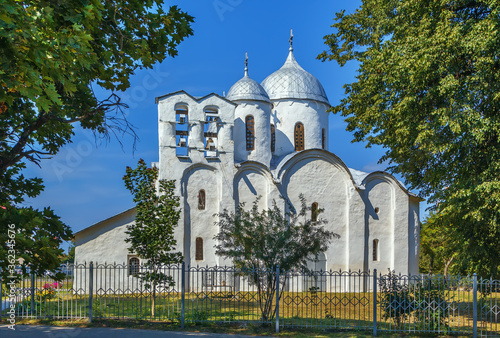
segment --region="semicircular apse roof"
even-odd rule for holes
[[[280,99],[309,99],[325,103],[329,105],[328,99],[324,89],[319,80],[300,66],[295,59],[292,51],[290,51],[285,63],[281,68],[267,77],[261,84],[271,100]]]

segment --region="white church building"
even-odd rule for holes
[[[179,251],[183,253],[186,264],[204,266],[231,265],[215,254],[214,237],[218,231],[215,214],[225,209],[232,210],[242,201],[249,205],[259,196],[261,208],[271,207],[273,200],[285,207],[282,197],[287,198],[296,209],[300,208],[299,194],[303,194],[312,209],[325,209],[319,216],[328,220],[327,228],[340,235],[340,239],[333,239],[327,251],[316,261],[316,268],[326,270],[377,270],[384,273],[389,269],[405,274],[418,274],[419,236],[419,199],[390,174],[380,171],[368,173],[348,168],[341,159],[329,150],[329,101],[320,81],[297,63],[290,43],[290,51],[283,66],[259,83],[249,77],[246,64],[244,76],[232,86],[225,97],[213,93],[197,98],[182,90],[158,97],[159,162],[153,164],[159,168],[160,179],[176,179],[176,192],[181,202],[181,220],[175,231]],[[88,262],[137,264],[143,262],[141,258],[129,253],[125,242],[127,225],[134,222],[135,212],[133,208],[75,233],[76,259],[78,263]]]

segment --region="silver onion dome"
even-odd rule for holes
[[[299,65],[295,59],[292,48],[290,48],[290,51],[285,63],[281,68],[270,75],[262,82],[262,86],[269,96],[271,100],[280,99],[306,99],[313,100],[325,103],[329,105],[328,99],[324,89],[320,82],[313,75],[306,71]]]
[[[252,79],[246,74],[243,78],[238,81],[232,86],[227,94],[226,98],[232,101],[237,100],[252,100],[268,102],[270,103],[269,97],[261,85]]]
[[[230,89],[226,97],[228,99],[232,101],[237,100],[251,100],[262,101],[270,103],[271,102],[266,92],[261,85],[252,79],[248,75],[248,56],[245,52],[245,72],[244,77],[235,83]]]

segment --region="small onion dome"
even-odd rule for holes
[[[313,100],[325,103],[329,105],[329,102],[323,87],[316,77],[306,71],[299,65],[295,59],[291,48],[285,63],[281,68],[270,75],[262,82],[262,86],[269,96],[271,100],[282,99],[306,99]]]
[[[232,86],[227,94],[226,98],[232,101],[237,100],[249,100],[262,101],[270,103],[269,97],[263,87],[257,82],[252,79],[245,73],[245,76],[238,81]]]

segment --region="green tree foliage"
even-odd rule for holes
[[[12,275],[15,268],[23,263],[22,268],[24,274],[28,266],[32,272],[41,275],[48,270],[56,270],[60,264],[60,258],[64,252],[59,246],[63,240],[68,240],[71,236],[71,231],[54,213],[51,209],[47,208],[43,210],[36,210],[31,207],[20,208],[6,207],[6,209],[0,210],[0,220],[2,227],[0,234],[0,261],[1,275],[7,283],[7,276]]]
[[[0,205],[0,268],[6,271],[7,234],[10,223],[16,226],[16,245],[14,249],[17,257],[24,257],[26,252],[32,253],[24,262],[36,270],[53,269],[55,265],[54,257],[60,256],[59,244],[71,238],[71,232],[50,209],[40,210],[19,207],[26,197],[37,197],[44,187],[39,178],[27,178],[21,173],[29,161],[40,165],[41,159],[52,157],[63,146],[71,141],[75,123],[106,139],[110,134],[118,132],[135,134],[123,114],[124,105],[116,93],[129,87],[129,79],[136,69],[148,68],[170,56],[176,56],[176,46],[185,38],[192,34],[191,25],[193,18],[173,5],[166,12],[162,0],[139,1],[135,0],[115,1],[87,0],[8,0],[0,2]],[[37,242],[42,234],[46,235],[45,249],[34,251],[37,246],[30,247],[29,241]],[[93,91],[95,87],[107,90],[111,95],[104,99],[98,98]]]
[[[138,276],[145,282],[145,287],[151,289],[153,294],[152,309],[152,315],[154,316],[156,294],[158,286],[170,286],[174,285],[172,277],[162,273],[162,265],[181,263],[183,258],[181,253],[174,251],[176,244],[174,236],[174,229],[180,220],[179,197],[174,194],[175,186],[175,180],[158,180],[158,168],[148,168],[141,158],[136,169],[127,167],[125,176],[123,177],[126,187],[134,196],[133,200],[136,204],[136,215],[135,222],[127,227],[128,238],[124,241],[130,244],[129,252],[136,254],[147,261],[148,268]]]
[[[0,51],[0,86],[1,124],[0,173],[24,159],[38,163],[41,156],[55,154],[60,147],[69,142],[73,133],[73,122],[80,122],[82,127],[106,135],[111,127],[119,125],[121,120],[114,113],[123,106],[119,97],[114,94],[104,100],[98,99],[94,93],[93,85],[112,91],[127,89],[130,85],[129,79],[136,69],[152,68],[153,64],[164,60],[167,55],[173,56],[177,54],[176,47],[184,38],[192,34],[191,23],[194,19],[174,5],[165,13],[162,0],[139,1],[135,0],[115,1],[85,0],[15,1],[11,0],[0,3],[0,43],[2,47]]]
[[[455,253],[460,249],[456,247],[460,245],[450,236],[450,232],[447,226],[443,227],[439,222],[436,222],[437,216],[432,212],[429,217],[421,224],[420,239],[420,258],[419,260],[420,272],[426,274],[442,274],[447,276],[449,272],[460,272],[458,271],[454,271],[452,263],[453,263]]]
[[[463,272],[476,272],[484,276],[499,276],[500,236],[500,71],[499,2],[494,0],[420,0],[412,1],[390,0],[364,0],[362,6],[352,14],[337,13],[333,26],[335,33],[325,36],[325,42],[330,49],[317,56],[323,60],[335,60],[342,66],[354,60],[359,66],[355,82],[345,85],[346,97],[332,110],[345,116],[349,131],[354,131],[354,141],[365,141],[369,145],[380,145],[387,149],[381,161],[389,160],[389,170],[403,176],[412,189],[418,189],[435,207],[437,216],[435,221],[447,228],[453,241],[460,243],[455,261]]]
[[[272,320],[275,315],[275,308],[272,303],[275,298],[277,283],[281,284],[282,292],[286,279],[286,274],[282,273],[282,278],[278,281],[275,273],[277,266],[283,272],[301,268],[307,270],[307,262],[322,252],[326,251],[329,243],[340,236],[323,228],[328,221],[320,218],[316,221],[311,220],[310,215],[311,208],[307,208],[305,199],[301,196],[301,208],[297,214],[289,203],[289,212],[284,213],[277,205],[275,201],[270,209],[260,211],[258,206],[259,198],[255,200],[250,210],[245,210],[244,204],[240,204],[235,213],[225,210],[217,215],[220,219],[214,224],[219,227],[219,233],[213,238],[217,241],[216,254],[231,260],[234,264],[238,268],[254,282],[258,291],[258,300],[263,320]]]
[[[74,264],[75,262],[75,247],[74,242],[69,243],[68,252],[63,254],[61,257],[61,261],[66,264]]]

